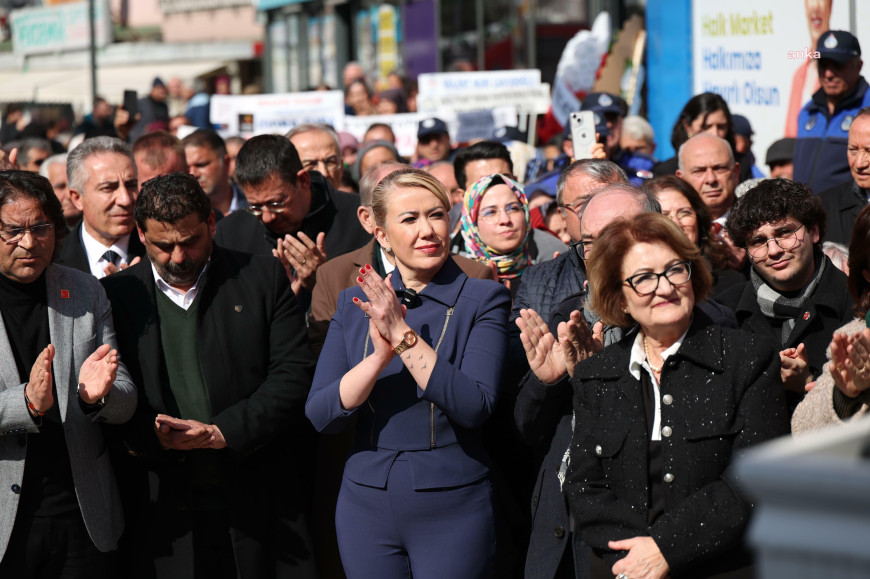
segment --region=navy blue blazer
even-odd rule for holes
[[[411,463],[415,489],[443,488],[469,483],[488,475],[488,460],[480,440],[479,428],[493,411],[507,352],[507,325],[511,296],[506,288],[491,280],[469,279],[450,257],[441,269],[419,295],[419,305],[407,308],[406,321],[428,345],[434,348],[444,334],[437,352],[438,358],[425,391],[419,388],[399,358],[394,358],[380,376],[365,404],[353,410],[344,410],[340,404],[339,384],[344,375],[374,350],[368,334],[370,321],[352,301],[354,297],[367,300],[360,287],[352,287],[341,292],[316,369],[313,385],[306,404],[306,414],[318,431],[339,432],[349,425],[354,414],[358,415],[354,445],[346,463],[344,475],[353,482],[384,489],[391,466],[399,452]],[[395,270],[391,279],[394,290],[404,288],[399,272]],[[448,308],[454,309],[448,319]]]

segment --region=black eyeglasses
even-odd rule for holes
[[[676,286],[682,285],[688,282],[691,278],[691,262],[687,260],[676,263],[660,273],[649,272],[636,274],[624,280],[639,296],[644,296],[649,295],[655,292],[659,286],[661,278],[665,276],[671,285]]]
[[[781,229],[772,237],[767,238],[757,237],[750,240],[747,244],[748,253],[755,259],[763,259],[769,254],[769,242],[772,240],[783,250],[787,251],[792,249],[797,245],[800,240],[797,236],[797,232],[805,226],[801,225],[793,229],[789,228]]]
[[[595,242],[594,239],[590,241],[583,241],[577,242],[575,246],[575,250],[581,260],[586,261],[589,257],[590,252],[592,249]]]

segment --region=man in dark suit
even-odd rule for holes
[[[135,207],[138,232],[149,259],[103,281],[113,306],[121,353],[141,391],[139,409],[123,435],[130,452],[120,469],[126,480],[129,533],[121,547],[130,573],[153,577],[274,578],[315,576],[313,557],[302,511],[306,498],[297,475],[310,467],[293,451],[314,366],[305,337],[304,322],[284,271],[277,259],[228,251],[213,243],[214,217],[208,198],[192,176],[176,173],[155,178],[145,184]],[[147,475],[150,491],[136,496]]]
[[[867,204],[870,191],[870,106],[860,110],[852,122],[849,131],[847,150],[847,157],[852,179],[819,193],[827,214],[827,240],[849,245],[853,227],[859,213]]]
[[[111,137],[96,137],[84,141],[68,155],[67,166],[70,200],[83,214],[83,222],[73,229],[55,258],[55,262],[92,274],[99,278],[122,269],[136,262],[145,252],[137,236],[131,234],[134,228],[133,209],[139,189],[137,168],[130,146],[119,139]]]
[[[261,135],[248,140],[240,150],[236,160],[236,180],[241,186],[250,205],[243,211],[236,212],[221,221],[215,239],[222,246],[254,254],[274,255],[280,259],[290,279],[294,292],[307,307],[314,286],[317,268],[327,260],[361,247],[372,238],[360,225],[356,215],[359,204],[359,196],[334,190],[317,171],[305,171],[294,146],[287,138],[276,135]]]

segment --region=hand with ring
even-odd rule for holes
[[[325,233],[319,233],[315,242],[304,233],[300,231],[296,237],[289,234],[278,240],[276,248],[272,250],[273,255],[280,260],[291,282],[291,288],[297,296],[302,288],[312,291],[316,281],[316,271],[327,259],[325,244]]]

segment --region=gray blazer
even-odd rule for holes
[[[117,348],[109,302],[101,285],[93,276],[67,267],[51,264],[46,271],[50,339],[55,348],[53,364],[54,379],[58,397],[57,402],[64,425],[75,491],[86,527],[93,542],[100,551],[109,551],[115,548],[124,526],[121,504],[107,449],[99,422],[124,423],[134,414],[137,399],[136,388],[123,364],[119,364],[117,376],[105,406],[97,412],[86,416],[78,402],[77,388],[79,371],[86,358],[105,342]],[[7,497],[0,502],[0,559],[7,548],[18,507],[20,487],[23,477],[28,437],[39,432],[27,409],[24,399],[24,384],[20,382],[5,325],[0,325],[0,496]]]

